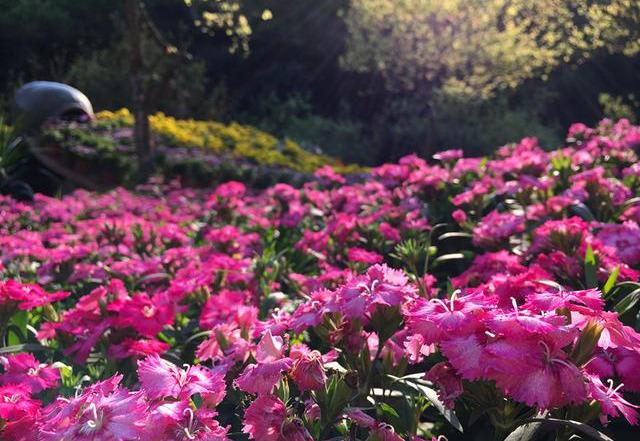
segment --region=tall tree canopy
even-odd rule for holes
[[[451,0],[444,2],[436,0],[353,0],[345,16],[350,35],[347,52],[343,58],[343,63],[347,68],[364,72],[378,72],[383,76],[390,90],[431,94],[435,89],[482,97],[490,96],[498,89],[515,87],[530,78],[543,77],[560,64],[585,60],[596,49],[634,53],[639,50],[638,31],[640,23],[639,6],[636,0],[617,0],[590,2],[575,0]]]

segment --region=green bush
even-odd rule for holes
[[[365,165],[372,165],[376,155],[371,153],[371,140],[364,135],[364,124],[356,121],[349,117],[346,110],[342,111],[340,118],[329,118],[313,112],[310,96],[295,94],[283,99],[271,93],[264,97],[260,98],[252,115],[245,115],[244,120],[268,132],[273,133],[280,137],[292,139],[306,150],[313,153],[327,155],[341,159],[344,163],[355,163]]]
[[[633,94],[629,94],[626,98],[619,96],[613,96],[607,93],[601,93],[599,96],[599,102],[602,108],[603,114],[605,117],[617,120],[624,118],[629,119],[632,123],[636,123],[640,121],[640,103]]]

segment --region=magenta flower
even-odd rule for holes
[[[118,309],[118,316],[114,325],[125,327],[129,326],[136,330],[141,336],[148,337],[155,337],[166,326],[171,324],[175,320],[176,306],[174,302],[169,297],[167,293],[159,293],[150,298],[145,294],[137,294],[127,300],[121,305],[111,307]]]
[[[443,403],[449,408],[453,408],[455,400],[463,394],[463,389],[462,378],[456,374],[453,368],[445,362],[440,362],[433,366],[426,375],[425,378],[438,386],[438,394]]]
[[[2,364],[4,371],[0,378],[0,385],[19,384],[25,387],[35,394],[43,390],[54,388],[58,385],[60,377],[59,370],[48,365],[41,363],[31,354],[25,353],[5,356],[0,356],[0,364]]]
[[[23,310],[30,310],[37,307],[63,299],[69,296],[70,292],[57,291],[59,292],[49,293],[45,291],[37,284],[24,284],[12,279],[4,281],[0,281],[0,305],[14,305]]]
[[[375,252],[369,251],[365,249],[357,247],[351,247],[348,251],[348,257],[349,261],[354,262],[366,263],[371,264],[378,264],[383,262],[384,258],[379,254]]]
[[[451,150],[445,150],[433,155],[434,159],[446,162],[447,161],[453,161],[459,159],[463,157],[463,151],[459,149],[453,149]]]
[[[150,339],[142,339],[138,340],[132,339],[126,339],[119,343],[111,346],[110,345],[108,353],[111,356],[117,359],[122,359],[132,357],[144,357],[155,354],[159,355],[165,352],[170,348],[169,344],[158,340]]]
[[[166,402],[154,409],[149,417],[149,422],[140,438],[141,441],[183,441],[194,440],[217,441],[229,441],[227,435],[229,428],[221,426],[215,418],[216,412],[206,408],[193,410],[187,402],[182,401]]]
[[[31,392],[27,385],[17,384],[0,386],[0,419],[11,422],[25,419],[31,422],[35,421],[40,412],[41,405],[40,401],[32,399],[30,395]]]

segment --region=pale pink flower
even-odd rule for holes
[[[248,434],[249,438],[258,441],[279,441],[281,438],[281,429],[285,420],[286,414],[286,409],[284,403],[276,397],[270,396],[261,396],[251,403],[245,411],[244,418],[243,432]]]
[[[246,392],[253,393],[259,395],[266,395],[271,393],[273,389],[282,378],[282,373],[290,369],[293,361],[289,358],[284,358],[276,361],[248,365],[243,372],[235,381],[237,387]]]
[[[46,408],[42,426],[39,430],[40,439],[47,441],[66,439],[81,441],[118,441],[135,440],[139,438],[145,425],[147,407],[140,393],[131,393],[127,390],[118,388],[112,392],[106,393],[92,389],[88,389],[79,397],[67,402],[60,399]]]
[[[392,269],[383,264],[370,267],[365,275],[355,277],[346,283],[339,292],[337,302],[342,312],[348,317],[367,321],[373,313],[377,307],[390,307],[395,306],[415,295],[417,288],[409,282],[407,277],[402,270]]]
[[[188,366],[184,369],[178,367],[156,355],[152,355],[138,362],[138,374],[142,388],[147,396],[152,399],[171,397],[181,399],[187,399],[197,393],[204,397],[211,397],[217,404],[224,396],[225,386],[223,373],[201,366]]]

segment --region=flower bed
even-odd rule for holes
[[[290,139],[280,140],[256,128],[235,123],[226,125],[213,121],[179,120],[160,113],[150,116],[154,149],[153,157],[157,174],[169,180],[177,178],[187,187],[207,187],[231,180],[239,180],[254,188],[265,188],[278,183],[287,183],[299,188],[304,182],[314,179],[312,173],[322,166],[330,165],[338,172],[344,174],[363,173],[365,169],[356,165],[344,165],[332,158],[306,151]],[[137,182],[137,165],[133,140],[133,118],[126,108],[115,112],[104,111],[97,114],[97,121],[85,123],[58,121],[50,121],[41,134],[30,141],[40,154],[38,158],[74,184],[93,189],[104,190]]]
[[[492,158],[463,158],[460,151],[441,152],[432,165],[414,156],[376,168],[363,183],[349,184],[329,167],[318,169],[315,180],[298,189],[283,183],[259,192],[233,180],[207,191],[151,182],[132,193],[119,188],[103,195],[80,190],[60,199],[38,196],[32,205],[0,198],[0,251],[2,259],[0,289],[0,437],[11,440],[204,440],[251,439],[262,441],[315,440],[525,439],[538,429],[567,440],[572,433],[604,439],[608,430],[627,435],[638,421],[634,394],[640,391],[640,341],[638,311],[640,296],[640,175],[636,150],[640,145],[640,127],[606,121],[595,129],[573,125],[565,148],[546,153],[532,138],[498,149]]]

